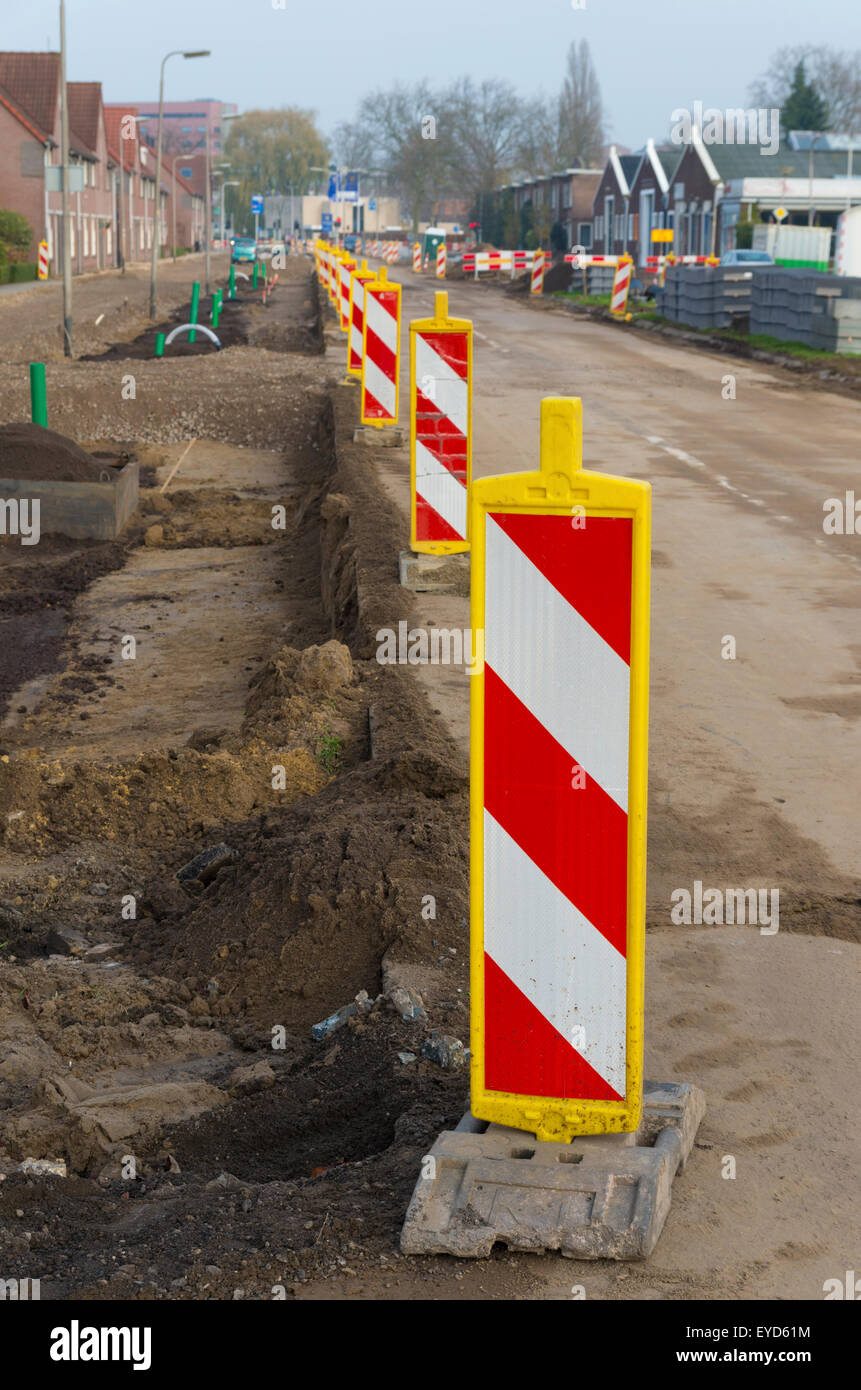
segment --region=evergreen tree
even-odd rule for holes
[[[813,84],[807,80],[804,61],[799,61],[795,67],[790,90],[781,114],[781,124],[785,133],[792,130],[823,131],[828,129],[828,109],[826,103]]]

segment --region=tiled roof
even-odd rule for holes
[[[100,113],[102,101],[100,82],[67,82],[70,135],[75,143],[83,145],[91,154],[97,154]]]
[[[45,140],[45,134],[35,126],[19,108],[9,94],[0,89],[0,105],[6,109],[34,136],[41,141]]]
[[[633,181],[640,164],[642,156],[639,154],[621,154],[618,157],[624,175],[629,187]]]
[[[56,112],[59,77],[59,54],[50,52],[0,52],[0,86],[18,109],[46,136],[53,135]]]
[[[768,154],[760,146],[749,144],[709,144],[705,147],[723,181],[747,178],[792,178],[807,177],[809,173],[809,151],[795,151],[787,144],[782,142],[775,154]],[[847,160],[846,152],[816,150],[813,156],[814,177],[825,178],[846,174]]]
[[[112,105],[105,105],[104,109],[107,147],[109,152],[116,162],[119,162],[121,155],[124,168],[131,171],[137,167],[137,133],[133,139],[121,139],[121,128],[124,117],[137,115],[136,109],[130,106]]]

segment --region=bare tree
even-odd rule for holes
[[[518,146],[517,173],[527,177],[538,177],[556,171],[563,162],[567,168],[567,161],[561,160],[559,146],[559,98],[553,99],[540,96],[521,104],[520,136]]]
[[[595,167],[600,163],[602,148],[605,143],[603,104],[599,85],[587,41],[583,39],[578,43],[573,41],[568,50],[566,72],[559,101],[557,156],[560,164],[567,167],[579,160],[584,167]]]
[[[828,123],[833,132],[861,133],[861,50],[842,52],[824,45],[800,45],[783,47],[775,51],[765,72],[751,86],[748,99],[753,106],[782,109],[789,95],[795,70],[800,61],[804,63],[807,77],[825,100],[828,110]]]
[[[366,154],[385,171],[388,185],[401,196],[413,228],[449,190],[451,175],[451,129],[442,111],[440,100],[424,82],[411,87],[398,85],[388,91],[377,91],[365,97],[360,104],[355,123],[367,139]]]
[[[477,84],[469,77],[461,77],[442,94],[441,107],[451,133],[448,154],[452,180],[463,194],[475,200],[509,180],[519,163],[522,138],[522,103],[515,89],[508,83],[498,80],[486,80]]]

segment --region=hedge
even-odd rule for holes
[[[37,263],[17,262],[0,264],[0,284],[25,282],[37,280]]]

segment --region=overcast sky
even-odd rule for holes
[[[101,80],[106,101],[155,99],[161,58],[173,47],[212,48],[211,58],[186,62],[176,57],[167,66],[166,99],[209,97],[236,102],[241,109],[292,104],[314,109],[327,135],[338,120],[349,118],[365,91],[398,80],[442,83],[462,74],[510,79],[525,94],[558,90],[569,42],[587,38],[601,84],[611,139],[633,148],[668,133],[672,109],[698,101],[721,108],[746,104],[747,86],[765,67],[775,47],[806,42],[856,47],[859,29],[859,0],[719,0],[585,0],[585,10],[566,0],[462,0],[286,0],[286,9],[273,9],[273,0],[80,0],[67,0],[68,74],[72,80]],[[0,43],[5,50],[33,50],[58,47],[58,0],[2,0]]]

